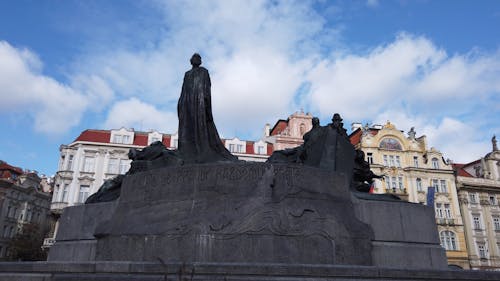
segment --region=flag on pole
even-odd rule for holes
[[[429,186],[427,192],[427,206],[432,206],[430,207],[434,208],[434,203],[435,191],[435,187],[433,186]]]

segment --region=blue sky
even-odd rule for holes
[[[176,105],[184,73],[189,67],[189,56],[198,51],[211,74],[214,117],[219,130],[225,138],[259,139],[264,125],[286,117],[301,108],[320,118],[325,125],[334,112],[339,112],[347,125],[354,121],[382,124],[389,120],[402,130],[407,131],[414,126],[418,135],[425,134],[429,143],[455,162],[469,162],[491,151],[491,136],[500,134],[500,3],[495,1],[188,1],[0,1],[0,114],[1,118],[0,159],[17,166],[50,175],[56,172],[60,145],[69,143],[87,128],[106,129],[128,127],[143,130],[154,129],[173,134],[177,128]]]

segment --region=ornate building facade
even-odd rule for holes
[[[407,136],[388,121],[386,125],[362,126],[358,123],[354,123],[350,137],[351,142],[356,148],[364,151],[373,172],[384,177],[380,180],[375,180],[374,193],[390,193],[410,202],[424,204],[428,204],[427,199],[428,187],[433,186],[436,194],[433,198],[436,218],[441,244],[446,250],[449,264],[465,268],[469,268],[468,258],[463,224],[460,212],[452,165],[445,161],[441,152],[432,147],[429,150],[425,136],[417,137],[413,128],[409,131]]]
[[[43,191],[43,187],[42,178],[36,173],[29,171],[24,171],[17,167],[12,166],[0,160],[0,256],[0,260],[6,259],[9,254],[10,248],[10,241],[18,232],[22,231],[25,224],[36,224],[41,231],[48,229],[50,223],[49,214],[49,210],[51,194]]]
[[[156,141],[160,141],[169,149],[176,149],[178,144],[178,134],[164,134],[156,131],[142,132],[122,128],[118,130],[85,130],[70,144],[60,146],[60,157],[58,170],[55,177],[54,191],[50,208],[56,222],[49,236],[45,239],[44,246],[49,248],[54,242],[58,227],[57,220],[65,207],[83,204],[90,195],[96,192],[106,179],[110,179],[118,175],[126,173],[130,167],[131,160],[128,159],[128,153],[131,148],[141,149]],[[242,160],[264,162],[273,151],[273,146],[263,140],[255,141],[243,141],[235,138],[233,139],[223,139],[224,144],[228,150]]]
[[[266,125],[265,134],[265,140],[268,142],[273,144],[274,150],[283,150],[289,148],[297,147],[303,143],[303,135],[307,132],[311,130],[312,126],[312,120],[313,116],[309,113],[305,113],[302,111],[298,111],[289,116],[286,120],[282,119],[278,120],[272,128]]]
[[[500,270],[500,206],[499,202],[500,198],[500,151],[497,146],[495,137],[492,140],[492,151],[482,158],[466,164],[454,164],[460,205],[464,222],[470,266],[475,269]]]

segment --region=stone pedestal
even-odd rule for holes
[[[404,268],[437,269],[447,268],[444,250],[440,247],[432,209],[422,205],[398,201],[383,201],[368,197],[359,198],[349,190],[347,177],[342,173],[299,165],[283,164],[242,163],[238,164],[193,165],[178,167],[167,167],[131,175],[124,180],[120,199],[116,202],[92,204],[66,208],[61,220],[61,230],[49,255],[49,261],[110,261],[184,263],[295,264],[326,265],[355,265]]]
[[[96,231],[97,238],[96,260],[118,261],[212,262],[312,264],[348,264],[371,265],[371,242],[373,235],[370,227],[356,218],[351,200],[346,177],[342,174],[309,167],[285,164],[257,164],[238,164],[196,165],[156,169],[127,177],[123,184],[119,203],[110,220],[101,224]]]

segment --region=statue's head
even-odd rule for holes
[[[200,66],[202,62],[201,57],[198,53],[196,53],[191,57],[190,62],[193,67],[198,67]]]
[[[320,121],[319,118],[315,117],[313,117],[312,120],[312,124],[314,128],[318,127],[320,125]]]
[[[336,113],[333,115],[332,121],[335,122],[340,122],[344,120],[340,117],[340,114]]]

